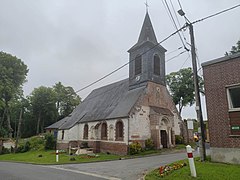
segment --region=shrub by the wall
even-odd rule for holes
[[[130,155],[137,154],[141,152],[142,148],[140,143],[138,142],[134,142],[130,144],[129,147]]]

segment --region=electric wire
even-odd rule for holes
[[[165,4],[165,10],[167,7],[167,10],[170,16],[171,21],[172,19],[173,25],[177,30],[178,28],[178,27],[172,14],[169,6],[166,0],[164,0]],[[178,34],[178,35],[184,47],[185,49],[186,47],[183,40],[181,35],[179,31]]]
[[[181,27],[180,22],[177,15],[175,8],[172,2],[172,0],[170,0],[171,6],[173,10],[175,17],[179,26],[180,27]],[[184,38],[186,45],[187,43],[186,38],[183,31],[181,31],[181,33],[183,37],[183,40]],[[186,46],[185,47],[186,49]]]
[[[76,91],[74,92],[77,93],[85,89],[86,89],[91,86],[108,77],[118,71],[132,62],[135,61],[135,58],[133,59],[119,67],[113,71],[109,73],[95,81]],[[141,56],[145,54],[161,44],[162,43],[167,40],[174,35],[180,31],[187,26],[185,24],[183,27],[177,30],[171,34],[155,45],[151,48],[139,55]]]
[[[167,53],[166,56],[168,56],[168,55],[173,53],[183,48],[182,46],[174,50]]]
[[[77,93],[85,89],[86,89],[91,86],[106,78],[114,73],[118,71],[130,63],[136,60],[134,59],[131,60],[118,68],[111,72],[101,78],[100,78],[92,83],[91,83],[88,85],[74,92]],[[232,7],[226,9],[216,13],[205,17],[201,19],[195,21],[190,24],[194,24],[205,20],[216,16],[226,12],[234,9],[238,7],[240,7],[240,4],[236,5]],[[188,26],[188,24],[185,25],[168,36],[151,48],[147,51],[145,51],[145,52],[140,55],[142,55],[146,53],[154,48],[160,44],[167,40],[174,35],[178,33],[182,30]]]
[[[236,5],[232,7],[226,9],[213,14],[205,17],[201,19],[195,21],[190,24],[194,24],[205,20],[216,16],[226,12],[234,9],[240,7],[240,4],[239,4],[237,5]]]

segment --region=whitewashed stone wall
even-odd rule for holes
[[[145,140],[151,137],[150,127],[150,123],[149,116],[150,107],[146,106],[138,106],[140,107],[135,107],[135,108],[130,116],[130,120],[129,121],[130,125],[129,129],[130,133],[130,140]]]

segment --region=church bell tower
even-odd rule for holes
[[[148,12],[146,12],[145,18],[142,27],[137,43],[131,48],[128,50],[129,54],[129,89],[133,89],[147,84],[148,81],[154,82],[163,85],[165,85],[165,55],[166,49],[159,45],[158,44],[150,18]]]

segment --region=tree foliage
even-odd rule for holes
[[[239,39],[235,46],[232,46],[231,51],[225,53],[226,56],[234,54],[240,52],[240,41]]]
[[[0,129],[3,129],[4,125],[6,127],[10,138],[12,135],[13,130],[11,126],[11,101],[17,100],[21,95],[22,97],[22,88],[23,84],[26,80],[26,78],[28,71],[27,67],[22,60],[10,54],[4,52],[0,52],[0,112],[1,116],[0,123]]]
[[[36,134],[38,134],[41,132],[43,132],[44,128],[45,127],[56,121],[57,116],[56,101],[56,95],[52,88],[42,86],[38,88],[35,88],[29,97],[30,102],[31,106],[31,111],[32,109],[33,116],[36,122]]]
[[[183,69],[178,70],[180,71],[170,73],[170,74],[166,76],[166,81],[173,99],[175,105],[178,105],[179,112],[181,116],[181,114],[183,107],[188,105],[192,106],[193,105],[195,101],[194,84],[193,76],[193,72],[191,68],[185,68]],[[203,80],[200,76],[199,78],[198,76],[199,82],[200,91],[203,92]]]
[[[73,110],[81,101],[81,99],[75,92],[73,88],[69,86],[65,87],[60,81],[53,86],[53,89],[56,95],[56,104],[57,110],[59,114],[59,118],[57,119],[61,119],[64,117],[68,116]]]

